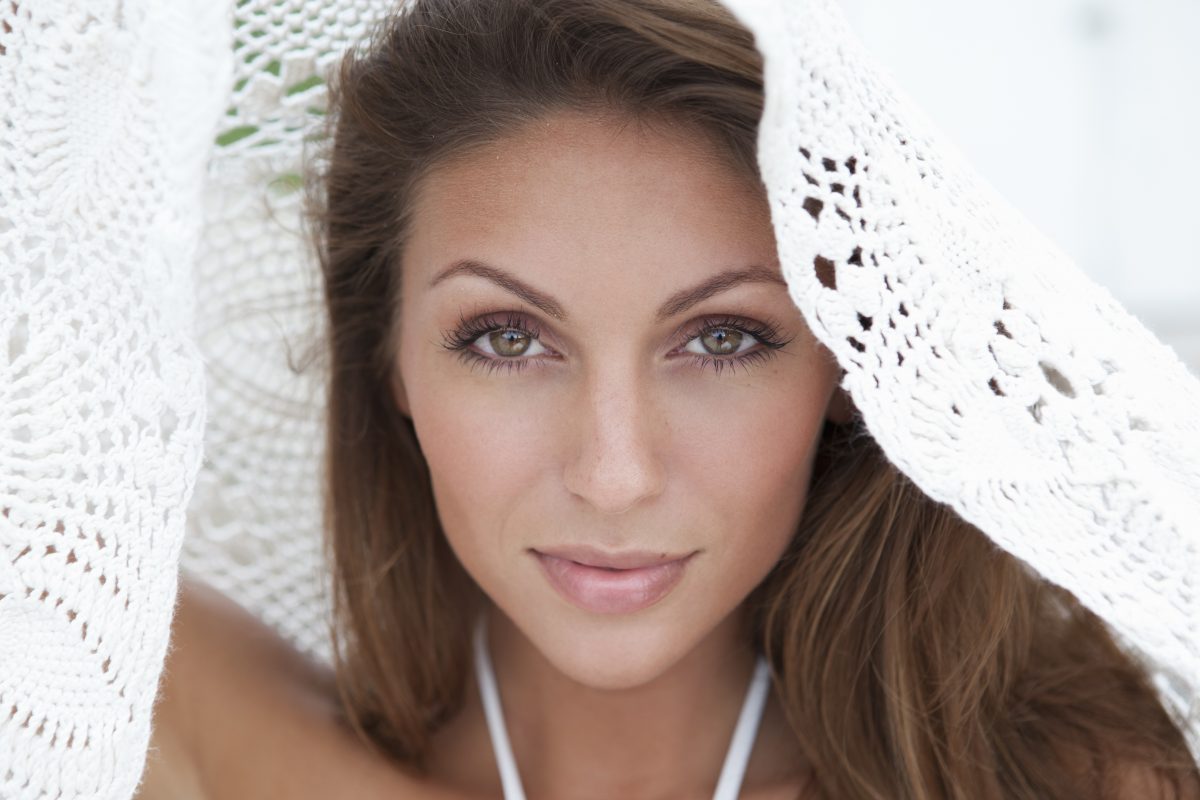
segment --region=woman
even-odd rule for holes
[[[226,599],[197,583],[183,589],[143,796],[261,797],[512,797],[519,786],[531,797],[710,797],[729,764],[733,790],[748,798],[959,798],[1200,797],[1200,779],[1179,727],[1160,703],[1143,669],[1116,644],[1101,620],[918,489],[884,458],[840,384],[839,362],[815,337],[788,292],[755,157],[763,68],[751,35],[715,2],[421,0],[346,59],[335,83],[332,148],[313,197],[330,324],[326,523],[336,594],[336,671],[311,665]],[[772,677],[759,719],[752,701],[760,662]],[[745,711],[753,746],[732,736]],[[817,279],[829,286],[837,277],[818,260]]]

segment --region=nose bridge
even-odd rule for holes
[[[666,429],[649,375],[631,359],[605,359],[587,372],[582,380],[576,408],[571,421],[578,443],[566,470],[565,480],[569,489],[605,513],[619,513],[662,491],[664,478],[661,448]]]

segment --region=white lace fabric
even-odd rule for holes
[[[130,796],[140,777],[173,608],[185,515],[201,460],[205,414],[203,362],[193,337],[191,285],[205,167],[229,72],[229,29],[221,8],[203,0],[155,2],[4,1],[0,9],[0,798],[113,798]]]
[[[771,0],[727,3],[752,32],[765,59],[767,102],[759,132],[759,164],[768,192],[783,270],[795,302],[816,334],[848,372],[843,382],[885,454],[929,496],[944,503],[1050,581],[1069,589],[1147,663],[1167,705],[1188,723],[1192,751],[1200,755],[1200,384],[1181,359],[1004,200],[965,160],[865,50],[832,0],[793,4]],[[835,278],[823,282],[819,268],[832,269]]]
[[[380,0],[107,0],[5,0],[0,5],[0,506],[0,712],[0,798],[129,798],[141,776],[181,566],[224,590],[310,654],[328,662],[326,579],[320,555],[319,465],[323,416],[320,370],[302,362],[322,332],[317,268],[299,226],[304,144],[324,108],[323,72],[394,4]],[[847,370],[844,384],[887,456],[932,498],[944,502],[1046,578],[1071,590],[1145,660],[1171,709],[1188,720],[1193,750],[1200,753],[1200,388],[1181,360],[998,196],[863,50],[832,0],[725,0],[764,53],[767,95],[758,155],[789,289],[814,332]]]

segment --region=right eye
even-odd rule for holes
[[[525,355],[531,347],[541,347],[543,352],[547,351],[534,334],[519,328],[506,327],[497,328],[478,337],[473,343],[477,344],[481,342],[487,343],[484,352],[489,352],[493,355],[509,358]],[[535,351],[529,355],[536,355],[541,354]]]
[[[540,328],[536,324],[532,324],[523,316],[513,312],[501,315],[488,314],[469,321],[461,318],[459,327],[444,336],[444,348],[458,352],[460,359],[473,366],[479,363],[490,371],[496,369],[522,369],[537,356],[553,353],[539,341]]]

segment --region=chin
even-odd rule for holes
[[[584,619],[565,617],[539,627],[540,637],[530,637],[533,644],[556,669],[572,681],[599,691],[617,691],[634,689],[651,683],[666,673],[688,653],[702,636],[684,636],[687,626],[673,616],[650,614],[641,619],[633,619],[627,616],[607,618],[586,614]]]

